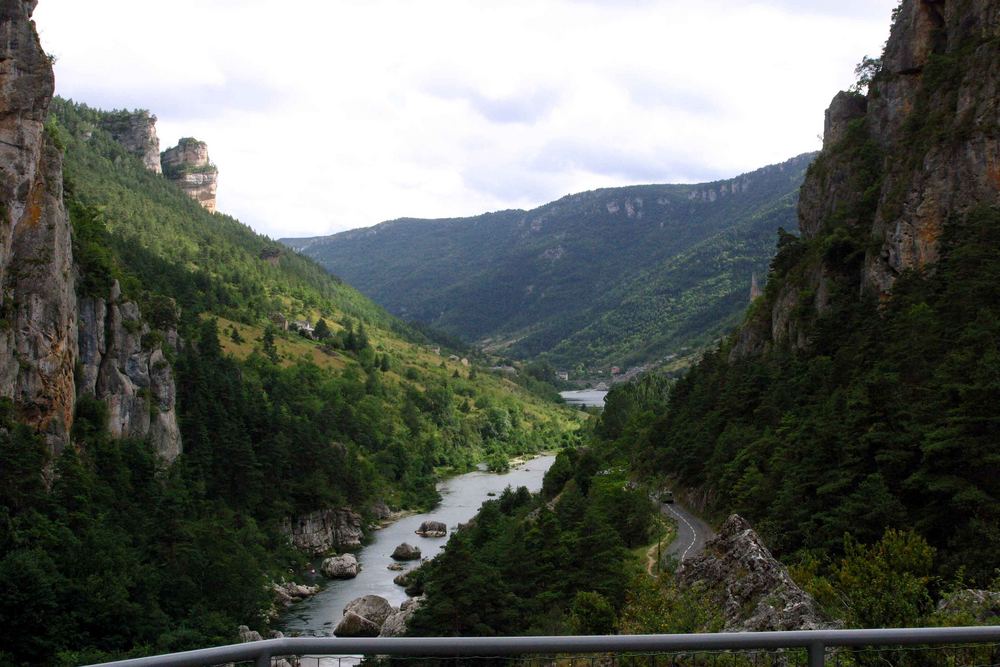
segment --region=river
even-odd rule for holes
[[[363,569],[355,579],[332,581],[316,595],[290,607],[281,620],[281,630],[288,634],[313,635],[332,635],[333,630],[342,617],[344,606],[353,599],[370,594],[382,596],[396,607],[407,598],[403,588],[394,584],[392,579],[401,572],[386,569],[393,561],[389,555],[402,541],[420,547],[423,557],[432,558],[442,549],[448,538],[422,538],[414,532],[426,519],[446,522],[450,533],[456,525],[472,518],[491,493],[498,495],[507,487],[526,487],[533,492],[540,490],[544,474],[553,463],[555,456],[541,456],[501,474],[477,471],[449,478],[437,484],[443,500],[429,513],[406,516],[373,533],[373,540],[355,553]],[[404,563],[408,569],[419,563]]]
[[[568,391],[560,392],[560,396],[570,405],[582,405],[590,407],[603,407],[608,390],[597,390],[587,389],[589,390]]]

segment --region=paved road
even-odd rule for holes
[[[678,528],[677,535],[672,543],[666,548],[666,553],[675,556],[680,562],[700,553],[704,548],[706,542],[716,535],[709,525],[679,504],[675,503],[660,503],[661,510],[665,515],[670,516],[677,521]]]

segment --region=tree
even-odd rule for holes
[[[929,592],[934,551],[921,536],[912,531],[900,531],[889,529],[878,543],[868,546],[856,542],[849,536],[845,537],[845,555],[836,573],[836,584],[846,608],[850,626],[862,628],[918,626],[925,614],[930,611],[932,602]]]
[[[262,348],[264,353],[272,363],[278,363],[280,358],[275,341],[275,329],[272,325],[268,325],[265,329],[262,340]]]
[[[332,336],[332,332],[324,319],[320,318],[317,322],[314,328],[313,335],[317,340],[324,341]]]

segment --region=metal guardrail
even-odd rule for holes
[[[1000,642],[1000,626],[795,631],[651,635],[491,637],[370,638],[300,637],[273,639],[107,663],[102,665],[120,667],[200,667],[232,662],[254,662],[257,667],[269,667],[272,657],[303,655],[371,655],[425,657],[453,657],[582,654],[679,652],[742,650],[807,649],[809,667],[823,667],[827,648],[991,643]]]

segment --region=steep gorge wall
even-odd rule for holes
[[[803,182],[799,203],[799,225],[802,239],[811,246],[768,292],[768,298],[739,333],[733,357],[761,353],[774,344],[808,345],[808,318],[828,312],[838,279],[857,288],[858,297],[887,298],[900,275],[909,270],[931,271],[939,258],[943,226],[950,221],[959,224],[975,207],[1000,205],[1000,6],[992,0],[904,0],[898,9],[883,57],[866,95],[839,92],[826,113],[824,148]]]
[[[155,115],[151,115],[148,111],[139,110],[134,112],[114,112],[107,115],[101,125],[112,137],[116,141],[132,154],[139,158],[147,169],[155,173],[162,173],[159,142],[155,127],[157,119]]]
[[[63,200],[62,157],[43,129],[54,87],[51,63],[40,44],[31,17],[36,1],[16,0],[0,4],[0,284],[0,396],[12,399],[20,419],[44,435],[54,455],[69,443],[78,388],[107,402],[111,415],[109,427],[115,437],[150,437],[161,456],[170,461],[180,452],[172,372],[161,348],[142,338],[151,332],[134,303],[122,302],[116,286],[107,300],[78,297],[72,246],[72,229]]]
[[[13,399],[20,418],[43,433],[55,452],[67,443],[75,401],[74,366],[77,350],[76,296],[69,220],[62,201],[62,156],[45,135],[44,123],[55,86],[50,61],[42,49],[30,18],[35,1],[14,0],[0,4],[0,280],[2,287],[0,294],[0,395]]]

